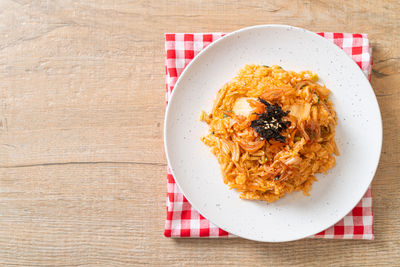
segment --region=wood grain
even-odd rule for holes
[[[0,265],[51,266],[126,266],[139,265],[162,266],[256,266],[260,265],[285,266],[355,266],[398,265],[400,260],[400,194],[400,139],[398,133],[400,129],[400,3],[396,1],[321,0],[317,1],[194,1],[82,1],[58,1],[2,0],[0,4],[0,121]],[[383,119],[384,139],[381,160],[373,184],[374,210],[376,241],[306,240],[276,244],[267,244],[238,239],[191,239],[171,240],[163,237],[165,209],[165,159],[162,140],[165,78],[163,33],[168,32],[229,32],[246,26],[269,23],[289,24],[317,31],[355,32],[368,33],[373,47],[374,62],[372,83],[380,105]]]

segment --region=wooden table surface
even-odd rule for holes
[[[353,0],[283,1],[111,1],[60,1],[0,0],[0,266],[13,265],[67,266],[84,265],[119,266],[123,265],[178,266],[212,265],[219,266],[250,265],[357,266],[400,265],[400,163],[400,138],[400,3],[396,1],[359,1]],[[229,32],[246,26],[269,23],[289,24],[315,31],[356,32],[367,33],[373,46],[373,68],[372,83],[382,112],[384,137],[381,159],[373,184],[375,241],[313,240],[309,239],[286,243],[268,244],[239,239],[186,239],[174,240],[163,237],[166,188],[166,162],[162,139],[164,111],[165,72],[164,65],[164,32]]]

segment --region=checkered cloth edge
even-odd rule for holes
[[[175,181],[168,166],[167,171],[167,215],[164,236],[169,237],[235,237],[235,236],[219,228],[205,218],[194,209],[184,196],[175,182]],[[211,43],[222,37],[224,33],[165,33],[166,67],[166,100],[167,104],[173,89],[179,76],[191,60],[203,49]],[[333,226],[311,237],[316,238],[357,239],[374,239],[373,228],[372,199],[370,186],[361,200],[353,210],[337,223]],[[331,33],[317,33],[321,36],[331,41],[342,49],[355,61],[362,70],[366,76],[370,79],[372,64],[371,49],[367,34]]]

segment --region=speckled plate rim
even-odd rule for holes
[[[192,206],[208,219],[222,229],[240,237],[256,241],[265,242],[284,242],[297,240],[311,236],[320,232],[334,225],[352,210],[362,198],[367,190],[375,175],[379,162],[382,145],[382,119],[377,99],[369,82],[353,59],[337,46],[328,40],[312,32],[302,28],[287,25],[273,24],[267,24],[265,25],[259,25],[243,28],[225,35],[212,43],[200,52],[185,68],[178,79],[170,97],[166,110],[164,124],[164,146],[166,157],[172,173],[175,178],[176,183]],[[271,28],[269,27],[297,30],[302,31],[306,34],[310,34],[317,38],[323,39],[331,49],[335,49],[346,56],[350,59],[349,64],[354,64],[360,72],[369,85],[369,88],[365,88],[362,90],[369,90],[373,97],[376,104],[375,108],[378,116],[378,122],[376,126],[377,141],[379,147],[374,156],[374,164],[372,173],[363,185],[363,189],[358,192],[362,192],[354,203],[337,216],[337,219],[327,224],[320,227],[316,227],[313,232],[291,238],[279,239],[266,239],[252,238],[237,232],[233,232],[228,226],[216,223],[204,213],[202,208],[198,207],[191,199],[190,195],[185,194],[185,190],[181,186],[179,181],[180,179],[175,175],[173,166],[171,164],[170,155],[173,149],[170,149],[168,140],[169,136],[168,130],[169,120],[171,120],[170,110],[175,101],[175,95],[181,91],[180,84],[185,78],[186,74],[190,69],[192,65],[208,51],[210,50],[219,43],[238,34],[255,29],[266,28]]]

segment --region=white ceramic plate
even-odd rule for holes
[[[351,58],[335,45],[314,33],[295,27],[280,25],[262,25],[243,29],[229,34],[210,45],[197,56],[187,67],[178,80],[167,108],[165,123],[165,147],[168,161],[176,181],[188,200],[202,215],[221,228],[231,233],[248,239],[273,242],[295,240],[315,234],[331,226],[345,216],[360,200],[366,191],[374,176],[380,156],[382,137],[382,127],[379,107],[372,88],[360,69]],[[271,204],[266,202],[241,200],[235,190],[230,190],[223,182],[218,163],[208,147],[201,142],[200,138],[207,133],[207,125],[199,121],[201,110],[210,111],[217,92],[224,84],[233,78],[241,67],[250,63],[268,65],[277,64],[288,70],[310,70],[319,74],[320,79],[332,92],[331,96],[338,116],[336,139],[341,155],[337,159],[337,165],[326,175],[316,175],[319,181],[314,183],[309,198],[300,193],[292,193]]]

